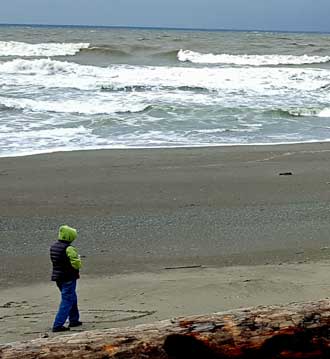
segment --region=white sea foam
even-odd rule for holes
[[[178,90],[182,88],[199,88],[207,90],[228,91],[280,92],[293,90],[308,91],[317,90],[330,83],[330,73],[327,69],[277,68],[257,68],[253,67],[247,68],[237,68],[233,67],[225,68],[202,68],[170,67],[114,65],[106,68],[101,67],[80,65],[75,63],[58,61],[47,59],[27,60],[18,59],[0,64],[0,80],[3,85],[11,85],[28,86],[33,85],[49,88],[53,87],[57,88],[98,89],[109,87],[115,90],[121,90],[127,87],[141,86],[156,91],[171,87]],[[193,94],[197,96],[201,94]]]
[[[103,69],[93,66],[85,66],[76,64],[71,62],[53,60],[49,59],[37,59],[31,60],[21,59],[17,59],[0,63],[0,71],[4,73],[13,74],[36,75],[52,75],[63,74],[67,75],[69,74],[84,75],[92,73],[97,69],[99,70]]]
[[[18,59],[0,63],[0,105],[28,112],[74,113],[88,115],[143,112],[150,106],[171,106],[191,108],[218,106],[222,108],[245,108],[259,111],[283,108],[292,116],[301,116],[328,117],[327,109],[323,110],[319,103],[327,103],[330,99],[329,92],[318,90],[330,82],[330,73],[327,69],[303,68],[254,67],[244,68],[230,67],[226,68],[216,67],[205,68],[183,67],[114,65],[110,67],[87,66],[74,63],[43,59],[28,60]],[[162,121],[162,117],[157,116],[142,120],[153,122]],[[109,88],[109,91],[102,91],[102,87]],[[316,108],[312,112],[308,108]],[[127,93],[124,88],[130,89]],[[139,91],[134,91],[135,86]]]
[[[329,117],[330,119],[330,108],[328,107],[322,109],[318,108],[305,108],[301,107],[303,108],[289,109],[283,109],[292,116],[301,117],[321,117],[319,118],[325,117]]]
[[[40,57],[63,56],[74,55],[81,50],[89,47],[89,43],[40,43],[34,44],[22,42],[8,41],[0,41],[0,56],[9,56],[32,57]]]
[[[75,88],[84,90],[93,89],[100,87],[104,81],[110,82],[113,76],[109,70],[104,68],[93,66],[86,66],[64,61],[59,61],[48,59],[38,59],[32,60],[17,59],[0,64],[0,79],[3,84],[14,86],[25,86],[34,85],[49,88]]]
[[[321,117],[329,117],[330,119],[330,108],[326,108],[324,109],[318,113],[318,116]]]
[[[304,48],[297,39],[297,47],[290,42],[286,48],[291,54],[281,55],[283,48],[278,48],[281,39],[269,43],[275,55],[256,55],[269,39],[268,35],[260,43],[251,41],[249,55],[233,55],[237,51],[246,52],[245,35],[237,42],[239,35],[235,33],[235,43],[222,44],[221,37],[218,44],[201,39],[204,53],[183,50],[174,52],[169,49],[155,49],[145,43],[134,44],[134,39],[123,47],[112,38],[110,45],[101,33],[103,39],[91,36],[92,48],[85,41],[85,31],[81,34],[71,30],[65,36],[67,43],[48,43],[30,44],[26,42],[43,42],[35,32],[34,37],[11,34],[11,38],[22,42],[9,42],[4,33],[0,48],[0,156],[95,148],[210,146],[217,145],[323,141],[328,139],[330,124],[330,71],[328,65],[305,66],[330,61],[330,56],[325,56],[326,39],[313,41],[313,48],[308,47],[309,55],[303,55]],[[81,50],[79,58],[88,60],[89,66],[67,61]],[[182,49],[194,49],[189,41],[179,38]],[[134,59],[135,66],[124,64],[129,58]],[[65,56],[66,61],[59,61],[58,55]],[[143,56],[134,57],[145,48]],[[180,64],[174,56],[187,63]]]
[[[228,64],[235,65],[258,66],[294,65],[297,65],[330,62],[330,56],[315,56],[303,55],[299,56],[293,55],[248,55],[214,54],[211,53],[205,54],[193,51],[180,49],[177,56],[179,61],[185,62],[189,62],[197,64]]]
[[[52,128],[36,130],[32,128],[27,128],[21,131],[12,131],[11,136],[9,136],[0,132],[0,142],[3,144],[0,153],[0,157],[5,156],[10,156],[25,155],[58,151],[83,149],[89,145],[94,144],[98,145],[97,137],[92,134],[92,130],[81,126],[75,127],[71,125],[70,127],[66,127],[52,126]]]
[[[87,115],[106,114],[110,114],[126,112],[141,112],[148,106],[140,103],[125,103],[121,100],[117,101],[106,101],[106,98],[97,98],[88,100],[83,98],[80,100],[65,100],[57,101],[37,100],[22,98],[12,98],[0,97],[0,104],[10,108],[35,112],[45,112],[68,113],[74,113]]]

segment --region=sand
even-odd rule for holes
[[[271,304],[278,304],[327,298],[330,292],[329,276],[330,260],[317,263],[227,267],[223,268],[206,267],[204,268],[163,270],[158,272],[121,274],[99,277],[83,276],[79,283],[78,293],[81,316],[84,323],[83,327],[74,328],[74,332],[85,330],[102,329],[114,327],[122,327],[176,317],[198,314],[218,312],[228,309]],[[1,290],[1,303],[0,307],[1,327],[0,343],[37,338],[47,335],[54,336],[50,331],[53,318],[59,302],[59,293],[51,283],[40,283],[27,286],[15,287]]]
[[[245,306],[325,298],[328,294],[329,250],[330,144],[317,143],[301,145],[259,146],[174,149],[82,151],[0,159],[0,271],[0,343],[37,337],[49,330],[59,301],[57,289],[50,280],[49,246],[55,238],[58,225],[66,223],[77,228],[80,235],[75,243],[83,257],[84,265],[79,286],[80,305],[85,329],[132,325],[176,316],[204,313]],[[168,269],[164,268],[191,265],[197,268]]]

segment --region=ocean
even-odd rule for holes
[[[323,141],[330,141],[330,34],[177,30],[63,27],[0,26],[0,156],[16,156],[57,151],[66,151],[86,149],[170,147],[271,144]]]

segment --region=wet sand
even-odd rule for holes
[[[89,304],[81,308],[87,313],[89,309],[116,310],[121,302],[125,310],[156,312],[135,319],[124,321],[125,325],[179,315],[207,312],[254,304],[279,303],[285,301],[325,297],[328,289],[324,267],[328,271],[330,220],[330,144],[316,144],[301,145],[222,147],[197,149],[83,151],[12,158],[0,158],[0,272],[0,317],[14,315],[18,307],[31,312],[30,302],[38,312],[55,312],[59,297],[55,287],[49,282],[50,270],[48,251],[60,224],[66,223],[77,228],[79,233],[76,245],[84,258],[81,285],[81,303],[99,303],[92,308]],[[50,325],[49,314],[46,319],[33,320],[23,332],[18,329],[22,319],[13,319],[10,324],[0,321],[0,342],[22,339],[22,334],[34,337]],[[246,266],[242,274],[251,271],[262,278],[262,286],[251,286],[250,299],[245,294],[245,287],[253,283],[239,281],[240,266]],[[168,270],[164,268],[191,265],[203,266],[193,269]],[[313,273],[309,284],[299,268],[304,268]],[[137,290],[148,294],[148,288],[153,290],[141,300],[134,297]],[[1,330],[17,323],[17,328],[7,335]],[[280,268],[281,275],[277,282],[273,280],[274,268]],[[286,279],[291,267],[296,273],[295,279]],[[201,300],[194,288],[203,286]],[[118,313],[109,319],[110,327],[119,324],[113,319]],[[235,281],[235,291],[231,290],[230,281]],[[192,300],[187,305],[190,286]],[[236,294],[241,297],[240,302],[232,299]],[[182,303],[183,293],[187,293],[187,300]],[[161,300],[167,302],[165,310]],[[301,286],[294,286],[298,279]],[[100,292],[103,283],[108,283]],[[199,306],[190,303],[200,302]]]

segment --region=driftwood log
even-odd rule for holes
[[[300,303],[294,303],[284,306],[272,306],[241,309],[207,315],[161,321],[154,324],[142,325],[130,328],[121,328],[98,331],[81,332],[77,334],[10,344],[0,346],[0,358],[6,359],[59,358],[87,358],[104,359],[108,358],[124,359],[128,358],[161,359],[204,359],[243,358],[260,359],[283,358],[330,358],[330,300],[324,300],[316,302]]]

